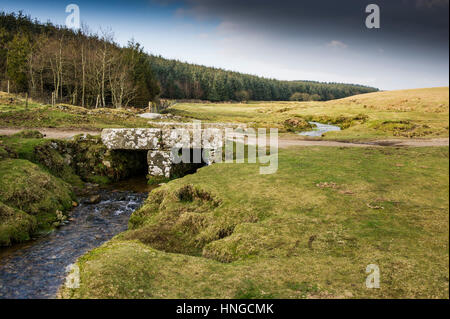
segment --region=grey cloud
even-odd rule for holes
[[[382,26],[378,33],[379,37],[396,43],[399,39],[412,41],[418,44],[430,45],[439,47],[446,46],[446,39],[448,39],[448,0],[405,0],[401,1],[383,0],[368,1],[352,0],[341,1],[331,0],[302,1],[296,0],[243,0],[184,0],[185,6],[183,14],[200,20],[217,19],[238,24],[244,30],[253,28],[259,30],[292,36],[298,33],[309,33],[313,35],[327,35],[332,38],[344,34],[350,37],[356,37],[363,38],[367,35],[374,35],[364,27],[365,11],[365,6],[370,3],[376,3],[380,6]]]

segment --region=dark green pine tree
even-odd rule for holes
[[[30,43],[27,37],[22,35],[16,34],[13,39],[8,45],[7,64],[7,74],[8,78],[12,81],[15,87],[18,92],[24,92],[28,91],[27,63],[27,58],[30,53]]]

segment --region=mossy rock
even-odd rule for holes
[[[30,239],[30,234],[36,229],[37,223],[35,217],[29,215],[22,211],[8,206],[0,202],[0,246],[8,246],[14,243],[18,243],[26,241]]]
[[[86,136],[77,136],[72,143],[73,147],[77,150],[74,156],[74,166],[75,171],[83,180],[98,183],[107,183],[122,180],[147,170],[148,166],[146,152],[130,151],[109,151],[102,142],[101,137],[88,135]]]
[[[70,141],[58,140],[50,140],[35,147],[34,150],[33,161],[46,167],[54,175],[73,185],[79,186],[84,181],[100,184],[107,184],[116,181],[122,180],[147,170],[146,153],[142,153],[134,151],[109,151],[98,136],[80,135]]]
[[[74,198],[70,185],[58,178],[45,171],[37,165],[26,160],[18,159],[7,159],[0,162],[0,201],[7,205],[21,210],[29,214],[39,217],[49,213],[53,214],[58,210],[65,211],[72,207],[72,202]]]
[[[77,187],[81,187],[83,183],[79,176],[77,176],[73,166],[73,157],[76,149],[66,141],[52,140],[43,144],[37,145],[34,149],[34,154],[33,156],[34,162],[38,163],[44,166],[54,175],[62,179],[68,183]]]
[[[208,243],[231,234],[236,224],[220,219],[214,219],[214,210],[221,205],[221,200],[210,192],[202,188],[187,184],[172,190],[158,189],[152,192],[144,205],[137,211],[132,214],[129,223],[130,231],[123,235],[125,239],[138,240],[153,247],[164,251],[192,255],[201,255],[203,247]]]
[[[294,117],[296,118],[291,118],[284,121],[284,127],[285,127],[287,131],[292,132],[303,131],[312,129],[312,125],[307,121],[303,118],[299,117]]]

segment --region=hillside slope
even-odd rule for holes
[[[149,56],[151,67],[161,86],[161,96],[165,98],[182,99],[194,99],[216,101],[226,101],[231,100],[240,101],[253,100],[262,101],[266,100],[287,101],[292,98],[296,100],[330,100],[379,90],[374,88],[356,84],[328,83],[312,81],[283,81],[209,67],[182,62],[175,60],[170,60],[155,56]]]
[[[342,105],[350,103],[356,105],[361,104],[368,108],[383,111],[397,111],[401,112],[418,111],[423,111],[435,113],[449,113],[449,87],[436,87],[434,88],[426,88],[402,90],[388,91],[377,92],[357,95],[334,101],[327,102],[327,104],[336,105]]]

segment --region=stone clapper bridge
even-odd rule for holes
[[[200,167],[208,165],[221,160],[223,143],[224,132],[226,128],[239,129],[245,130],[246,126],[241,124],[227,123],[205,123],[201,124],[194,121],[194,123],[172,123],[160,122],[151,124],[157,124],[160,128],[128,128],[104,129],[101,135],[103,144],[110,150],[147,151],[148,174],[152,177],[161,177],[170,178],[178,175],[193,172]],[[200,151],[196,153],[195,150]]]

